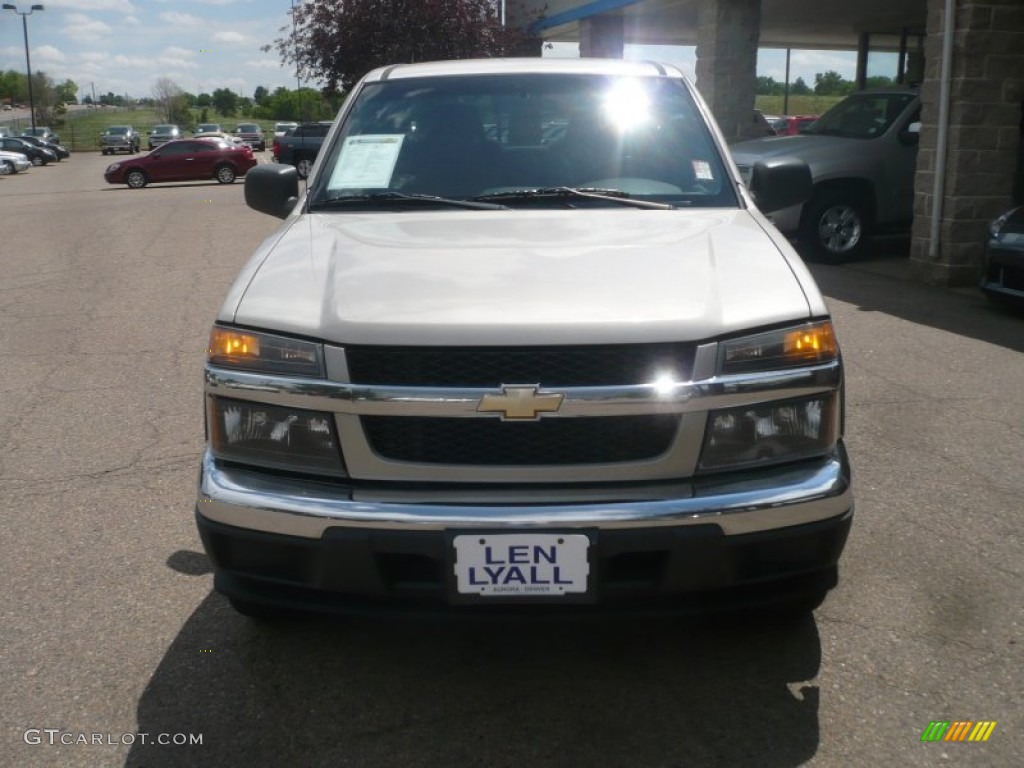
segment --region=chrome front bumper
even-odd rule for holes
[[[201,465],[197,513],[210,521],[246,530],[318,540],[330,528],[423,531],[469,528],[584,528],[604,530],[716,524],[727,537],[767,531],[852,516],[853,506],[850,469],[842,443],[831,457],[788,467],[668,484],[595,484],[564,490],[553,488],[498,490],[395,490],[391,487],[354,485],[298,479],[224,466],[207,451]]]

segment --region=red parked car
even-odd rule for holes
[[[233,183],[237,177],[242,176],[258,162],[249,147],[224,140],[202,139],[188,139],[168,142],[144,156],[134,157],[111,164],[106,170],[104,176],[107,182],[113,184],[125,184],[133,188],[141,188],[152,182],[169,182],[203,180],[215,180],[223,184]]]
[[[800,116],[785,116],[774,119],[780,122],[772,124],[778,135],[796,135],[800,133],[802,129],[817,120],[818,115],[802,115]]]

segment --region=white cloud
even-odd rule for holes
[[[176,46],[170,46],[163,49],[162,55],[166,57],[172,57],[180,59],[193,59],[196,55],[196,51],[192,49],[188,49]]]
[[[74,40],[81,42],[92,42],[104,38],[112,32],[112,28],[106,23],[92,19],[84,14],[71,13],[66,15],[67,24],[62,30],[65,35]]]
[[[282,69],[283,66],[280,62],[273,59],[268,59],[252,60],[251,59],[243,62],[246,67],[249,68],[275,70]]]
[[[135,16],[129,15],[122,18],[122,23],[128,26],[140,26],[141,24],[140,20]]]
[[[196,55],[196,51],[175,46],[171,46],[164,49],[159,56],[157,60],[161,67],[179,70],[186,69],[197,69],[199,65],[193,60]]]
[[[119,67],[135,69],[152,69],[155,63],[150,58],[142,56],[131,56],[120,54],[113,57],[113,64]]]
[[[182,13],[175,11],[169,11],[159,13],[160,20],[166,23],[179,26],[190,27],[197,27],[203,25],[203,20],[195,16],[186,13]]]
[[[34,61],[38,61],[40,64],[65,62],[67,58],[64,53],[55,47],[50,45],[43,45],[32,49],[32,57]]]
[[[114,11],[126,13],[136,13],[136,8],[130,0],[47,0],[45,8],[66,8],[78,11]]]
[[[245,36],[237,32],[231,31],[215,33],[212,39],[217,42],[228,43],[244,43],[247,39]]]

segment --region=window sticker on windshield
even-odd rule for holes
[[[389,186],[394,169],[404,138],[404,134],[388,135],[366,134],[346,137],[340,156],[330,180],[330,189],[348,188],[385,188]]]
[[[710,181],[714,179],[711,167],[709,162],[701,160],[693,160],[692,165],[696,180],[705,181]]]

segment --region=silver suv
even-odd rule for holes
[[[908,226],[912,219],[914,178],[920,125],[920,102],[916,89],[863,91],[847,97],[795,136],[768,137],[735,144],[729,147],[743,177],[748,179],[751,167],[758,161],[784,157],[800,158],[810,167],[815,190],[809,203],[770,214],[771,221],[784,233],[795,236],[810,258],[835,263],[859,256],[874,232],[888,228]]]
[[[806,611],[836,583],[837,563],[854,513],[849,468],[843,442],[843,367],[827,306],[798,254],[761,214],[806,200],[811,176],[799,160],[754,163],[749,188],[742,185],[705,103],[677,67],[638,62],[534,58],[399,65],[373,71],[355,86],[325,140],[304,193],[295,167],[263,163],[246,175],[246,202],[284,220],[240,272],[213,324],[204,378],[208,443],[202,459],[195,520],[216,572],[214,585],[243,613],[259,615],[281,608],[483,611],[691,610],[710,605],[785,604]]]

